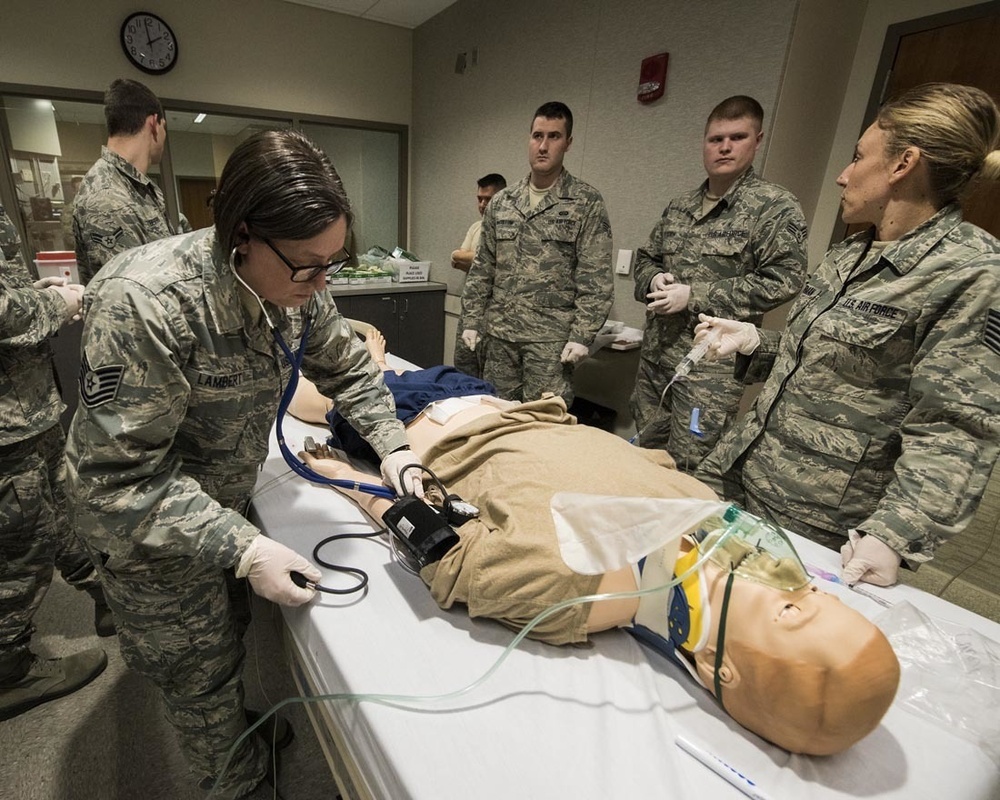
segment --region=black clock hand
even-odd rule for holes
[[[147,17],[144,21],[147,37],[147,47],[151,45],[149,30],[149,21]]]

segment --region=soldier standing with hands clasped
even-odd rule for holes
[[[646,323],[635,387],[630,402],[640,447],[667,449],[681,470],[692,472],[736,416],[744,389],[732,376],[732,363],[701,363],[686,377],[666,390],[678,365],[693,345],[693,332],[700,311],[760,323],[763,313],[795,297],[802,285],[806,267],[806,224],[798,200],[784,188],[758,178],[751,164],[763,140],[763,111],[756,99],[735,95],[719,103],[709,115],[704,133],[703,156],[707,179],[698,189],[671,200],[653,230],[648,243],[638,251],[634,278],[636,299],[647,304]],[[694,408],[701,410],[696,425],[691,413]]]

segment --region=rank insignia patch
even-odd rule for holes
[[[114,399],[117,395],[125,369],[125,365],[114,365],[95,368],[91,367],[85,355],[81,364],[80,381],[80,388],[82,401],[86,407],[91,408],[104,404]]]
[[[984,344],[1000,356],[1000,312],[996,309],[990,309],[987,314],[987,318],[983,333],[983,340]]]

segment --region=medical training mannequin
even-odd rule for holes
[[[846,749],[875,728],[892,701],[899,678],[899,665],[885,637],[872,623],[834,597],[810,587],[800,563],[798,582],[781,577],[788,565],[760,554],[744,542],[727,540],[680,591],[690,609],[678,637],[677,602],[669,592],[569,606],[542,621],[528,635],[555,644],[582,642],[592,633],[614,627],[630,628],[643,641],[685,665],[738,723],[777,745],[797,753],[830,754]],[[563,600],[598,593],[658,587],[698,559],[693,538],[684,539],[675,567],[673,550],[661,549],[644,558],[640,571],[630,567],[596,575],[576,574],[562,561],[549,505],[555,491],[586,492],[614,496],[717,499],[706,485],[676,470],[666,453],[634,447],[614,435],[575,423],[558,397],[522,404],[489,399],[467,407],[440,426],[423,415],[407,426],[412,448],[452,492],[480,507],[481,515],[458,528],[459,542],[439,561],[420,571],[438,605],[466,604],[470,616],[487,616],[515,629],[523,628],[537,613]],[[341,461],[302,454],[312,468],[332,478],[370,479]],[[345,491],[376,519],[381,518],[391,501]],[[717,668],[719,628],[731,564],[737,565],[726,610],[726,634]]]

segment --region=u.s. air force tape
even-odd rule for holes
[[[983,340],[984,344],[1000,356],[1000,311],[991,308],[988,312],[986,322],[983,333]]]
[[[93,368],[85,355],[81,365],[80,380],[81,398],[84,405],[89,408],[99,406],[115,399],[119,390],[125,369],[125,365],[111,365]]]

